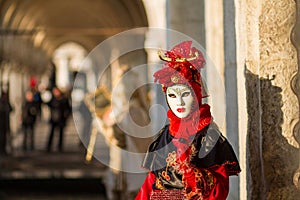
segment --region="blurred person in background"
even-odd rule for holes
[[[10,131],[10,124],[9,120],[10,116],[10,113],[13,109],[9,101],[9,99],[8,92],[3,91],[1,92],[0,103],[0,155],[7,155],[7,141],[8,135]]]
[[[64,130],[65,126],[66,126],[67,120],[71,112],[71,107],[69,101],[69,100],[62,92],[59,88],[55,87],[52,90],[52,97],[50,101],[46,104],[49,106],[51,115],[50,118],[50,131],[47,146],[47,151],[50,152],[52,147],[53,138],[57,128],[59,132],[59,136],[57,148],[59,151],[63,151]]]
[[[38,85],[37,82],[36,78],[33,75],[30,79],[29,84],[31,92],[32,90],[33,97],[33,101],[35,102],[37,110],[37,117],[40,118],[41,116],[41,106],[43,102],[42,101],[41,93]]]
[[[30,150],[34,150],[34,128],[36,120],[39,110],[37,103],[34,100],[34,95],[32,91],[27,91],[25,95],[25,100],[24,104],[22,108],[22,125],[24,134],[23,143],[23,150],[28,150],[28,146]]]

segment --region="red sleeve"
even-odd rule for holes
[[[192,170],[189,170],[183,174],[183,180],[185,187],[186,192],[189,199],[198,199],[200,196],[206,200],[225,200],[228,194],[229,188],[229,177],[224,166],[219,166],[209,169],[192,168]]]
[[[226,200],[229,190],[229,177],[224,165],[221,166],[212,170],[210,170],[213,175],[214,175],[215,179],[215,185],[208,198],[208,200]]]
[[[155,180],[155,175],[151,172],[149,172],[140,190],[135,199],[136,200],[148,200],[150,199],[150,195],[152,191],[152,186]]]

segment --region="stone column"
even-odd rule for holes
[[[58,87],[65,88],[68,86],[69,86],[69,63],[67,57],[66,57],[63,55],[59,55],[54,58],[54,62],[56,66],[57,75],[56,73],[57,78],[56,83]]]
[[[159,48],[166,49],[167,34],[166,25],[166,0],[143,0],[144,5],[147,15],[148,22],[149,28],[148,32],[146,33],[145,44],[145,49],[147,53],[148,73],[148,78],[149,82],[153,82],[153,76],[154,72],[160,68],[160,64],[158,64],[160,61],[157,52]],[[167,105],[163,103],[165,103],[165,98],[163,94],[159,85],[152,85],[149,96],[151,100],[151,119],[153,123],[153,134],[155,134],[163,127],[166,116],[162,114],[163,109],[167,109]]]
[[[223,134],[226,135],[225,106],[225,94],[224,71],[224,27],[222,26],[223,22],[223,1],[221,0],[209,1],[211,0],[205,0],[205,22],[206,52],[208,59],[207,58],[206,77],[207,84],[209,87],[208,95],[209,93],[208,103],[212,106],[211,109],[214,118]]]
[[[225,64],[224,71],[225,95],[226,105],[226,135],[234,150],[238,158],[239,156],[239,135],[244,133],[238,131],[238,101],[237,78],[238,80],[237,71],[237,58],[236,53],[237,51],[236,42],[235,4],[234,0],[227,0],[223,1],[224,11],[224,20],[223,24],[224,30],[224,60]],[[234,200],[239,199],[239,177],[230,177],[230,192],[228,198]]]
[[[238,119],[237,124],[238,122],[238,141],[239,161],[242,171],[239,175],[239,189],[240,195],[239,199],[244,200],[248,199],[247,187],[248,183],[247,174],[248,170],[247,161],[247,133],[248,123],[247,112],[246,87],[245,82],[246,84],[245,75],[245,59],[247,50],[246,43],[246,26],[246,11],[247,9],[246,4],[246,0],[235,0],[235,8],[236,40],[236,63],[237,67],[236,71],[237,79],[237,91]],[[253,28],[254,32],[257,29]]]
[[[260,74],[259,74],[261,85],[261,104],[262,111],[261,115],[262,135],[262,144],[266,189],[266,198],[269,199],[283,199],[298,199],[300,194],[292,184],[292,178],[293,172],[299,161],[296,157],[298,152],[294,148],[298,146],[293,135],[293,125],[298,117],[298,103],[296,97],[292,91],[290,85],[291,78],[296,73],[297,67],[297,56],[296,51],[290,39],[291,31],[295,23],[296,12],[295,2],[292,0],[271,0],[262,2],[262,13],[259,18],[260,30],[259,28],[260,42]]]
[[[298,99],[298,102],[300,102],[300,67],[299,63],[300,59],[300,30],[299,32],[300,24],[300,1],[296,0],[296,21],[292,34],[292,41],[297,50],[297,60],[298,70],[296,74],[294,76],[291,82],[291,86]],[[293,128],[293,134],[299,146],[300,143],[300,121],[299,118]],[[294,184],[299,190],[300,188],[300,161],[299,164],[298,168],[294,174],[294,178],[293,179]],[[298,157],[300,160],[300,148],[299,151],[299,157]],[[300,112],[299,112],[298,116]]]
[[[205,35],[205,16],[204,1],[194,0],[185,1],[179,0],[167,0],[167,27],[174,30],[178,31],[194,39],[204,47],[206,42]]]
[[[296,10],[295,1],[291,0],[268,0],[264,1],[254,0],[242,0],[236,1],[239,6],[237,10],[237,14],[240,24],[238,24],[238,68],[244,69],[246,90],[247,108],[248,117],[247,122],[247,137],[240,135],[247,140],[247,164],[246,162],[248,199],[298,199],[300,194],[292,183],[293,172],[298,165],[298,145],[293,135],[293,129],[298,117],[298,102],[290,87],[290,83],[293,76],[297,70],[297,56],[296,51],[290,39],[291,31],[295,24]],[[240,79],[238,88],[241,88],[243,79]],[[244,114],[244,107],[239,113]],[[238,75],[242,75],[240,70]]]

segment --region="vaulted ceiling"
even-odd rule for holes
[[[66,42],[75,42],[81,44],[87,51],[91,50],[102,41],[115,34],[136,27],[144,27],[148,25],[144,7],[141,0],[0,0],[0,9],[1,35],[12,35],[16,37],[29,38],[34,44],[34,46],[39,47],[47,52],[50,56],[58,46]]]

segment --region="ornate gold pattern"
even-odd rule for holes
[[[196,188],[185,187],[184,192],[185,198],[187,199],[191,199],[196,198],[200,200],[209,195],[211,191],[215,185],[214,178],[213,174],[208,170],[204,169],[200,169],[192,166],[190,162],[191,158],[197,155],[197,150],[194,144],[187,150],[190,151],[189,155],[185,160],[181,161],[180,162],[175,151],[169,153],[166,159],[167,166],[166,167],[165,171],[162,172],[162,177],[167,179],[168,180],[169,175],[168,177],[167,171],[169,168],[173,168],[177,173],[182,175],[182,181],[183,185],[187,185],[187,176],[186,178],[184,174],[193,172],[195,177],[196,187]],[[156,179],[156,184],[157,188],[162,187],[161,182],[157,180]]]
[[[181,95],[185,92],[190,92],[190,89],[186,87],[184,88],[171,88],[169,89],[173,91],[179,96],[183,96]],[[178,85],[180,85],[179,83]]]
[[[160,190],[165,190],[165,188],[162,184],[159,178],[156,178],[155,183],[156,188]]]
[[[171,77],[171,81],[174,83],[178,83],[180,77],[176,74]]]

